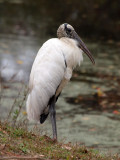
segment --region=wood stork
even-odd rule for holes
[[[31,120],[35,120],[41,122],[39,123],[43,123],[46,119],[47,118],[49,113],[50,113],[51,120],[53,133],[53,140],[57,140],[56,118],[56,115],[55,104],[62,90],[65,86],[72,76],[73,69],[83,61],[83,59],[82,52],[86,53],[88,57],[89,57],[93,64],[95,64],[95,62],[90,52],[87,48],[84,43],[77,34],[72,26],[66,23],[65,23],[61,25],[60,25],[57,31],[57,37],[59,38],[54,38],[50,39],[44,43],[38,52],[38,53],[33,64],[30,76],[29,87],[29,92],[26,104],[28,119]]]

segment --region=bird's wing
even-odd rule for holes
[[[59,96],[59,95],[64,87],[65,87],[67,83],[68,83],[72,76],[72,69],[68,67],[67,67],[64,74],[64,77],[59,85],[59,86],[56,91],[56,95],[55,93],[56,97]]]
[[[50,98],[55,94],[57,89],[64,77],[65,76],[66,66],[63,54],[62,53],[59,44],[59,40],[56,39],[51,41],[50,40],[45,43],[41,48],[38,53],[33,64],[30,76],[29,87],[30,90],[27,101],[27,109],[28,117],[29,119],[33,119],[39,121],[40,117],[40,116],[46,108],[48,104]]]

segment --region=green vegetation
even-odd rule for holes
[[[34,134],[34,133],[26,131],[25,129],[18,127],[13,127],[9,125],[6,123],[1,123],[0,121],[0,158],[7,157],[11,157],[16,158],[14,157],[20,158],[27,159],[25,158],[38,159],[55,159],[53,160],[62,159],[70,160],[72,159],[91,160],[119,160],[118,156],[116,155],[111,157],[111,156],[100,155],[97,150],[87,149],[87,148],[83,146],[79,146],[78,144],[74,145],[70,144],[72,143],[65,144],[61,142],[54,142],[53,140],[46,136],[39,136]]]

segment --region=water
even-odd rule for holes
[[[119,145],[120,137],[119,135],[120,131],[120,122],[119,124],[120,116],[120,66],[119,59],[120,47],[119,49],[120,44],[113,41],[109,41],[105,43],[96,42],[88,40],[84,40],[86,44],[94,56],[97,65],[93,66],[88,58],[84,54],[84,61],[80,67],[76,69],[74,73],[71,81],[66,87],[63,91],[57,103],[56,109],[57,113],[57,117],[58,135],[60,141],[62,140],[66,142],[76,142],[89,147],[93,147],[97,148],[102,151],[110,152],[114,153],[115,152],[120,153],[120,143]],[[40,11],[40,15],[38,17],[38,10],[32,14],[30,13],[34,11],[34,6],[25,5],[27,6],[22,6],[21,0],[16,2],[21,4],[13,10],[12,6],[15,1],[11,1],[11,4],[7,4],[6,7],[9,7],[10,13],[13,13],[18,9],[17,15],[13,14],[15,16],[11,18],[11,25],[8,25],[9,19],[9,12],[4,8],[1,12],[7,14],[2,14],[1,17],[2,21],[1,22],[2,26],[3,34],[0,35],[0,72],[2,84],[0,87],[0,112],[2,113],[0,117],[2,120],[6,119],[10,110],[15,102],[16,107],[18,102],[23,101],[24,87],[28,82],[30,70],[35,57],[41,45],[50,37],[55,37],[56,27],[58,24],[58,18],[54,19],[48,16],[44,19],[43,15],[50,13],[54,15],[54,12],[44,10],[44,6]],[[49,118],[44,124],[40,126],[40,130],[44,133],[50,136],[52,135],[51,128],[51,124]],[[20,110],[25,119],[27,115],[24,115],[25,107],[25,103],[21,105],[24,107]],[[50,34],[49,29],[50,24],[53,27]],[[19,22],[17,16],[20,16],[20,20]],[[75,12],[73,17],[78,14]],[[17,102],[14,101],[17,97]],[[35,125],[32,122],[31,126]],[[39,24],[39,19],[41,20]]]

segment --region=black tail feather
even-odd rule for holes
[[[44,123],[44,122],[47,118],[49,113],[47,114],[43,114],[45,113],[41,114],[40,118],[40,122],[41,124]]]
[[[47,118],[49,114],[49,111],[48,114],[43,113],[43,114],[40,115],[40,122],[41,124],[44,123],[44,122]],[[52,96],[49,101],[48,106],[50,105],[55,96]],[[56,97],[56,103],[58,99],[58,97],[59,97],[61,93]]]

